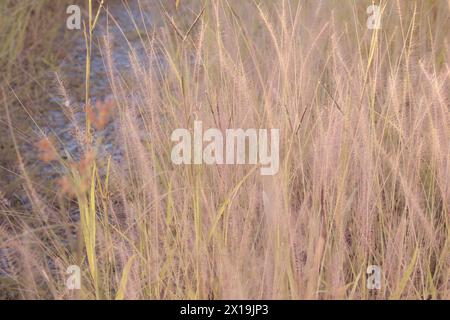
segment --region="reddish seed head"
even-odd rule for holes
[[[114,106],[114,102],[111,98],[103,102],[97,101],[95,108],[95,112],[91,105],[86,105],[86,111],[88,118],[92,124],[95,129],[99,130],[103,130],[108,123],[109,123]]]
[[[71,195],[75,194],[74,188],[68,176],[63,176],[57,180],[57,183],[60,187],[60,191],[62,194],[66,194]]]
[[[88,150],[78,164],[78,169],[80,173],[81,174],[82,174],[86,173],[92,164],[95,159],[95,155],[93,151],[92,150]]]
[[[58,155],[53,144],[49,138],[45,137],[36,143],[36,146],[38,150],[39,154],[38,156],[40,160],[41,160],[47,163],[57,160],[58,160]]]

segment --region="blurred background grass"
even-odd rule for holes
[[[8,125],[6,119],[6,105],[10,108],[14,129],[19,139],[24,140],[29,140],[32,121],[21,105],[23,105],[38,122],[48,100],[48,89],[52,81],[51,72],[57,70],[59,62],[67,53],[68,44],[75,33],[65,32],[66,6],[74,1],[62,0],[55,1],[51,0],[1,0],[0,5],[0,65],[0,98],[2,102],[0,110],[0,164],[3,168],[0,172],[0,181],[4,182],[1,187],[3,193],[9,193],[15,188],[14,177],[8,170],[14,171],[13,165],[16,153],[14,152]]]

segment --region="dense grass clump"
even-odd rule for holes
[[[59,140],[43,136],[36,139],[41,160],[57,167],[60,175],[52,188],[37,185],[26,175],[27,167],[22,165],[22,183],[31,202],[27,213],[0,203],[0,214],[5,218],[0,228],[0,248],[9,254],[12,270],[9,276],[14,292],[23,298],[186,299],[446,299],[450,298],[449,276],[450,228],[450,189],[449,38],[449,3],[445,1],[377,1],[382,10],[382,29],[368,30],[366,8],[372,1],[236,1],[177,1],[175,7],[158,6],[154,28],[136,30],[147,55],[142,59],[130,45],[131,68],[125,77],[114,64],[114,40],[107,36],[100,42],[111,88],[111,99],[92,104],[87,84],[85,123],[73,122],[81,154],[62,153]],[[201,120],[205,128],[280,128],[280,170],[276,176],[261,176],[253,165],[174,165],[171,160],[171,132],[178,128],[192,128],[194,120]],[[81,290],[66,289],[66,268],[71,265],[80,266],[82,283]],[[368,265],[381,266],[381,290],[368,290],[366,283]],[[120,158],[104,149],[105,126],[114,126],[114,151],[120,151]],[[93,34],[86,33],[88,45]],[[142,3],[141,11],[151,10]],[[60,92],[71,92],[68,85]]]

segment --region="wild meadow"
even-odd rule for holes
[[[450,80],[449,58],[450,2],[445,0],[261,0],[93,1],[79,1],[83,23],[80,31],[66,30],[66,3],[51,1],[19,1],[39,8],[23,8],[11,1],[0,2],[0,66],[1,130],[6,147],[0,150],[0,176],[8,175],[0,185],[0,297],[27,299],[450,299]],[[175,164],[172,159],[172,131],[183,127],[192,132],[195,121],[202,121],[203,129],[279,129],[279,168],[275,175],[260,175],[260,164]],[[75,37],[84,44],[84,59],[69,62],[83,75],[78,83],[63,80],[69,76],[58,68],[59,55],[69,57]],[[37,115],[51,95],[60,102],[51,108],[63,114],[67,131],[52,130],[52,121]],[[368,6],[380,7],[380,28],[368,28]],[[378,266],[380,287],[370,287],[368,266]],[[126,50],[129,63],[126,68],[120,67],[114,54],[119,50]],[[101,61],[106,73],[101,78],[92,73],[94,56]],[[107,84],[108,92],[102,96],[93,95],[95,82]],[[115,16],[115,12],[129,12],[128,29]],[[145,16],[151,17],[151,24],[141,23]],[[25,123],[34,130],[23,131]]]

